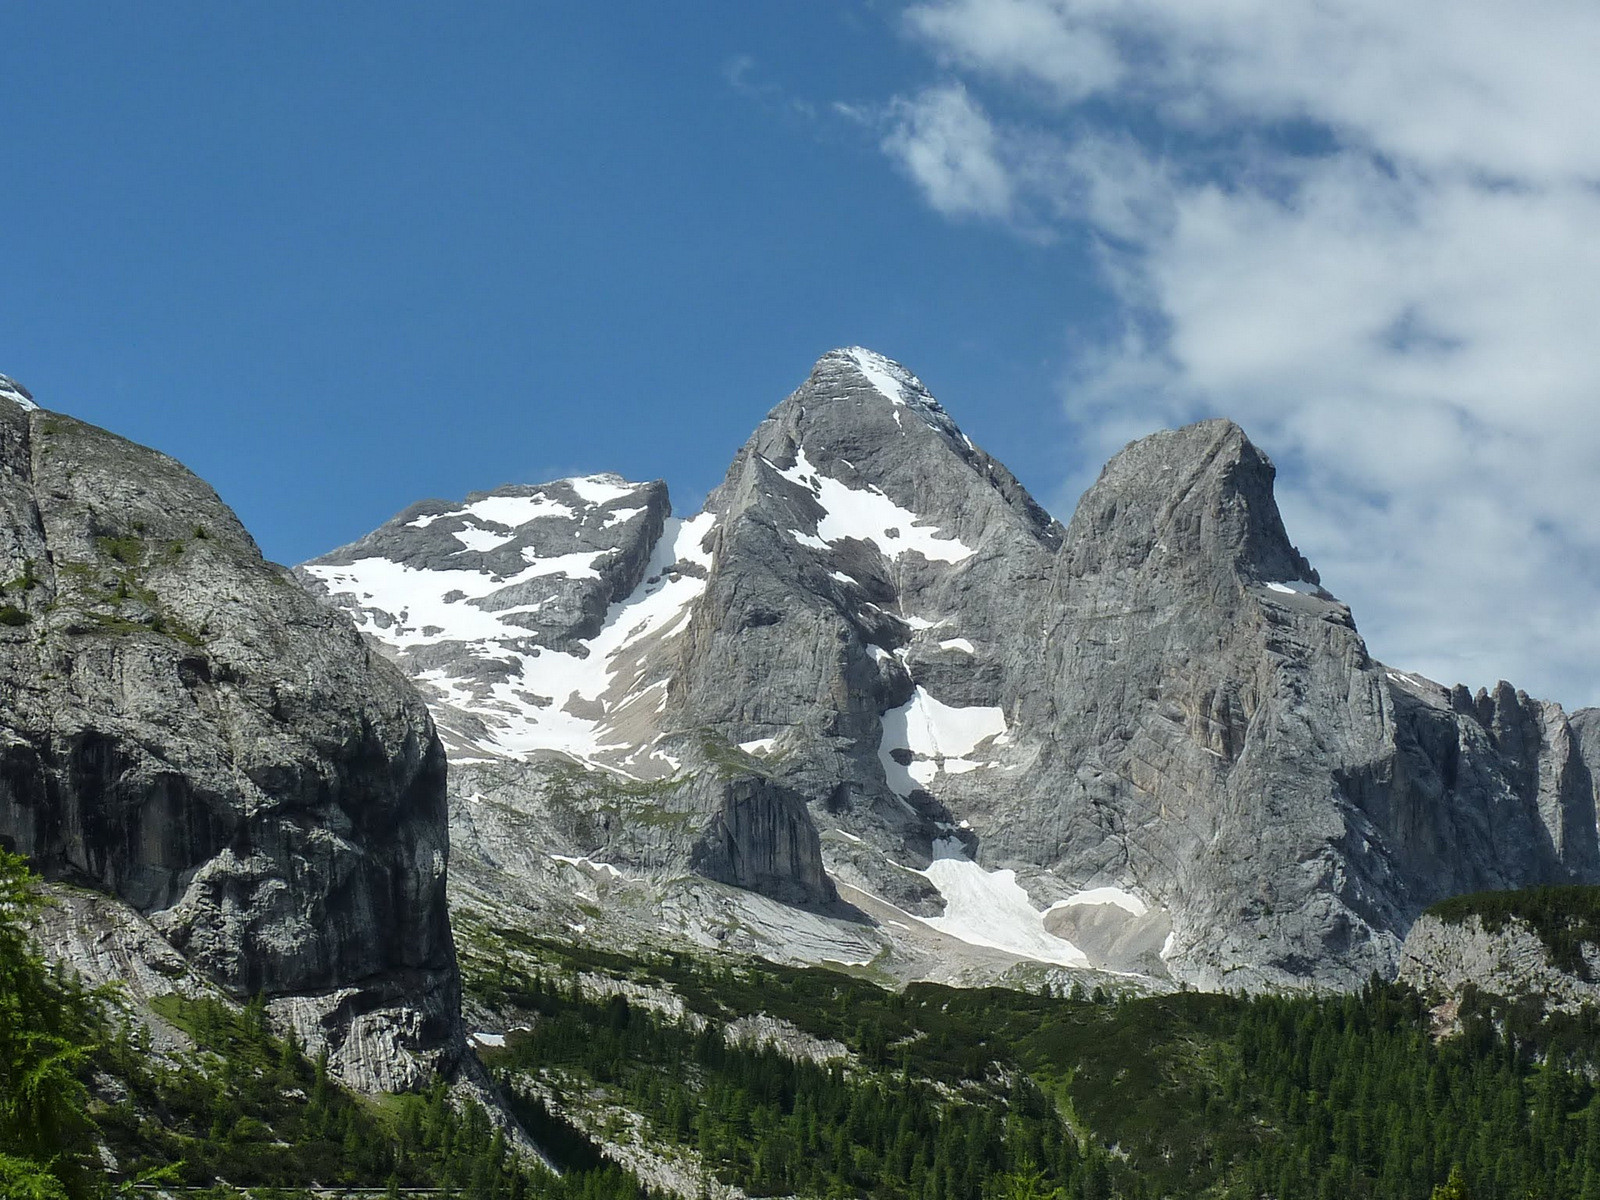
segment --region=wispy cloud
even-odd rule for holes
[[[1265,0],[938,0],[906,9],[906,32],[930,50],[946,80],[889,106],[894,125],[883,146],[938,212],[1037,234],[1041,222],[1086,230],[1099,241],[1106,281],[1123,309],[1120,336],[1085,345],[1064,395],[1090,461],[1146,429],[1214,412],[1236,417],[1284,464],[1281,495],[1292,532],[1355,611],[1376,652],[1449,681],[1490,682],[1501,675],[1569,702],[1600,702],[1600,356],[1593,349],[1600,313],[1600,145],[1586,124],[1600,107],[1600,10],[1585,1],[1539,0],[1513,8],[1480,0],[1290,4]]]
[[[795,116],[811,120],[817,116],[817,108],[809,99],[792,94],[766,72],[761,63],[752,55],[738,53],[722,63],[722,75],[729,88],[744,97],[770,107],[785,110]]]
[[[909,99],[897,99],[888,109],[892,128],[883,141],[883,149],[907,171],[933,208],[948,216],[975,216],[1009,221],[1016,216],[1016,200],[1011,167],[1003,161],[995,128],[960,84],[932,87]]]

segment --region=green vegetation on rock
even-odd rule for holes
[[[479,925],[462,941],[465,978],[473,1006],[505,1019],[506,1046],[483,1052],[519,1119],[564,1171],[559,1178],[517,1155],[484,1111],[440,1086],[375,1102],[346,1092],[268,1023],[263,1005],[164,997],[154,1007],[193,1047],[163,1051],[104,994],[90,992],[44,963],[26,931],[43,900],[19,858],[0,855],[0,1195],[51,1200],[101,1200],[138,1178],[212,1189],[223,1179],[257,1197],[304,1197],[311,1186],[424,1189],[469,1200],[640,1200],[653,1194],[605,1152],[634,1139],[667,1162],[703,1165],[715,1179],[755,1196],[880,1197],[890,1200],[1147,1200],[1206,1197],[1222,1200],[1511,1200],[1600,1198],[1600,1011],[1553,1015],[1474,994],[1462,1000],[1459,1033],[1441,1038],[1422,999],[1409,989],[1373,982],[1358,995],[1237,997],[1187,992],[1146,998],[916,985],[897,993],[833,971],[679,954],[617,955]],[[734,1023],[759,1013],[778,1023],[776,1039],[742,1040]]]
[[[1481,892],[1452,898],[1428,908],[1428,914],[1450,924],[1460,924],[1475,916],[1487,932],[1498,933],[1514,920],[1525,925],[1545,944],[1551,965],[1588,981],[1591,975],[1583,954],[1584,946],[1600,946],[1600,886],[1565,885],[1506,891]]]
[[[696,1153],[720,1180],[756,1195],[923,1197],[1044,1197],[1085,1200],[1215,1197],[1221,1200],[1427,1200],[1436,1192],[1488,1200],[1600,1196],[1600,1013],[1543,1018],[1481,997],[1462,1007],[1460,1034],[1440,1040],[1422,999],[1408,988],[1374,982],[1357,995],[1238,997],[1187,992],[1140,998],[916,985],[897,993],[835,972],[758,963],[713,965],[686,955],[623,956],[480,928],[463,960],[469,994],[506,1017],[507,1045],[486,1057],[507,1087],[561,1119],[580,1124],[586,1096],[638,1115],[661,1154]],[[818,1064],[732,1038],[728,1023],[756,1012],[783,1020],[803,1035],[844,1043],[850,1062]]]
[[[556,1179],[541,1166],[512,1152],[508,1139],[477,1103],[456,1100],[442,1082],[423,1092],[374,1101],[346,1092],[330,1079],[324,1062],[309,1062],[296,1046],[271,1032],[261,1003],[240,1008],[217,999],[159,998],[155,1010],[190,1039],[193,1049],[179,1054],[154,1052],[146,1029],[123,1018],[114,994],[89,992],[45,962],[29,939],[28,924],[46,902],[21,859],[0,852],[0,1196],[8,1200],[103,1200],[144,1181],[286,1200],[310,1195],[312,1186],[434,1190],[466,1200],[638,1200],[649,1193],[616,1167],[599,1168],[592,1179]]]

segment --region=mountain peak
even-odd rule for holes
[[[810,391],[828,398],[856,400],[864,398],[889,401],[897,424],[903,426],[899,410],[909,410],[936,431],[962,442],[968,441],[946,411],[918,377],[901,363],[866,347],[850,346],[832,350],[822,356],[813,367],[808,382]]]
[[[0,398],[10,400],[25,410],[30,411],[36,410],[40,407],[33,399],[31,393],[19,383],[4,374],[0,374]]]
[[[1127,446],[1107,464],[1094,486],[1081,498],[1068,535],[1079,556],[1128,562],[1158,552],[1179,561],[1224,564],[1251,582],[1320,584],[1317,573],[1289,540],[1274,494],[1275,466],[1232,420],[1216,418],[1152,434]]]

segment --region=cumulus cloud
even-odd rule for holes
[[[939,85],[940,94],[983,126],[980,188],[912,168],[902,148],[919,140],[922,96],[896,102],[896,130],[887,143],[938,211],[995,221],[1035,237],[1040,217],[1091,233],[1124,322],[1118,337],[1083,345],[1064,395],[1084,444],[1084,470],[1133,435],[1205,414],[1233,415],[1278,459],[1285,520],[1333,589],[1351,603],[1375,653],[1448,682],[1491,683],[1501,676],[1568,703],[1600,703],[1600,413],[1600,142],[1583,125],[1600,106],[1600,10],[1585,1],[1539,0],[1513,8],[1479,0],[1297,4],[1271,0],[937,0],[906,9],[905,29],[963,83]],[[997,123],[976,99],[986,88],[1029,115]]]
[[[930,88],[911,99],[896,99],[890,107],[891,130],[882,145],[919,186],[931,207],[948,216],[974,216],[1008,220],[1016,216],[1011,168],[1002,162],[996,130],[984,112],[970,99],[965,88],[957,84]]]

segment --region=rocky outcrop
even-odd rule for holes
[[[307,596],[287,571],[265,562],[251,538],[210,488],[173,460],[68,417],[41,410],[12,385],[0,395],[0,842],[29,856],[49,877],[93,888],[127,905],[196,971],[237,998],[259,995],[313,1047],[327,1046],[334,1069],[356,1087],[379,1088],[413,1084],[460,1053],[457,974],[446,906],[445,756],[425,707],[405,678],[365,644],[345,616]]]
[[[830,956],[924,972],[927,961],[891,949],[934,943],[945,958],[1132,971],[1214,987],[1347,986],[1395,969],[1404,932],[1429,903],[1458,892],[1600,878],[1593,768],[1600,731],[1508,686],[1470,696],[1373,661],[1351,615],[1289,539],[1273,497],[1274,466],[1237,426],[1219,419],[1142,439],[1115,457],[1064,528],[964,434],[914,374],[879,355],[856,347],[828,353],[757,428],[697,517],[671,518],[661,489],[598,476],[517,491],[532,507],[510,508],[511,490],[412,509],[372,538],[306,566],[303,577],[341,601],[424,688],[454,740],[457,824],[473,827],[474,858],[517,890],[509,864],[582,858],[640,878],[689,871],[778,898],[827,902],[831,878],[890,949],[881,956],[845,929]],[[678,891],[672,931],[702,945],[722,939]],[[532,624],[485,626],[479,615],[527,608]],[[609,910],[593,904],[576,925],[597,937]],[[610,599],[597,626],[598,605],[560,600],[573,589]],[[518,826],[474,802],[524,814]]]
[[[1558,707],[1520,700],[1507,689],[1470,715],[1456,711],[1443,688],[1371,660],[1351,618],[1288,539],[1272,497],[1273,467],[1236,426],[1217,420],[1147,438],[1119,455],[1080,502],[1059,557],[1055,604],[1039,606],[1038,642],[1048,647],[1050,691],[1035,694],[1018,724],[1055,731],[1043,760],[1060,785],[1056,804],[1031,788],[1018,791],[997,815],[998,833],[1018,854],[1045,832],[1045,858],[1061,873],[1106,874],[1120,866],[1172,912],[1175,936],[1167,954],[1185,960],[1180,973],[1204,986],[1291,984],[1297,980],[1353,985],[1372,970],[1392,973],[1399,940],[1423,907],[1456,892],[1590,879],[1598,869],[1593,814],[1580,812],[1572,738]]]
[[[1589,979],[1554,964],[1548,947],[1528,922],[1512,919],[1490,931],[1476,914],[1460,920],[1448,920],[1426,913],[1413,924],[1402,946],[1398,973],[1399,981],[1409,984],[1433,1002],[1458,1000],[1469,987],[1490,995],[1515,1000],[1525,997],[1539,997],[1548,1011],[1574,1012],[1586,1005],[1600,1004],[1600,945],[1585,944],[1583,954]]]
[[[828,903],[837,899],[837,892],[823,867],[819,836],[802,796],[764,776],[747,774],[719,784],[721,802],[711,822],[701,830],[690,857],[690,867],[706,877],[796,904]]]

